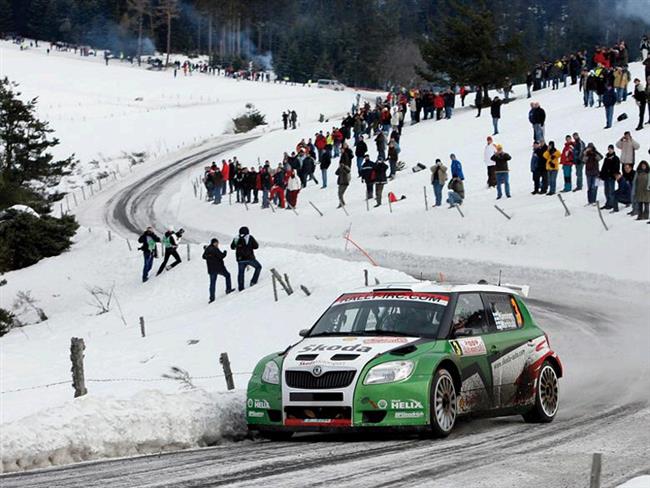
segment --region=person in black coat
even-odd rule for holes
[[[210,278],[209,293],[209,303],[212,303],[215,299],[215,293],[217,276],[220,275],[224,277],[226,281],[226,295],[234,291],[231,285],[231,277],[225,266],[224,259],[228,252],[219,250],[219,242],[217,238],[212,238],[209,246],[205,246],[202,258],[206,261],[208,274]]]
[[[497,96],[495,96],[491,103],[490,109],[493,123],[494,131],[493,135],[497,135],[499,133],[498,128],[498,123],[501,116],[501,107],[502,103],[501,99]]]
[[[323,151],[321,155],[320,166],[322,178],[322,189],[327,188],[327,171],[331,164],[331,149],[327,146]]]
[[[162,240],[164,251],[164,258],[158,270],[156,275],[160,275],[165,270],[170,270],[182,262],[182,261],[177,251],[178,245],[183,233],[183,229],[179,229],[176,233],[173,228],[170,227],[165,233]],[[171,265],[167,266],[170,257],[174,257],[174,261]]]
[[[475,103],[475,107],[476,107],[478,111],[476,117],[480,117],[483,103],[483,96],[482,89],[480,86],[476,88]]]
[[[142,281],[145,282],[148,280],[148,275],[152,268],[154,258],[157,257],[157,251],[156,244],[162,240],[155,234],[152,227],[147,227],[143,234],[139,237],[138,241],[141,245],[139,249],[143,252],[144,264],[142,275]]]
[[[244,291],[244,281],[245,271],[247,266],[252,266],[255,270],[249,286],[254,286],[258,281],[262,267],[255,257],[254,251],[259,248],[259,245],[253,236],[250,235],[248,227],[244,226],[239,229],[239,235],[232,240],[231,249],[236,251],[236,258],[238,265],[238,291]]]
[[[383,189],[388,180],[387,174],[389,167],[383,159],[379,159],[376,163],[374,168],[375,174],[375,192],[376,202],[375,207],[379,207],[382,203],[382,199]]]
[[[608,147],[608,151],[604,159],[600,172],[600,178],[604,183],[604,190],[606,198],[606,204],[600,208],[602,209],[614,209],[615,190],[616,174],[620,172],[620,159],[615,153],[614,146],[610,144]]]

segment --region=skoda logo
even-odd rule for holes
[[[313,376],[318,377],[322,375],[323,371],[322,372],[322,367],[318,365],[317,365],[313,367],[312,372]]]

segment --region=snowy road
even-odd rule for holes
[[[650,473],[650,407],[648,403],[648,326],[647,309],[648,285],[614,280],[604,276],[500,266],[509,281],[531,284],[533,298],[529,300],[533,314],[547,332],[565,364],[566,376],[562,381],[562,405],[556,422],[542,426],[526,425],[517,417],[462,422],[449,440],[437,441],[421,438],[300,436],[290,443],[244,442],[197,450],[119,460],[94,462],[0,477],[1,487],[136,487],[269,486],[297,487],[310,486],[420,486],[435,487],[468,486],[494,487],[513,486],[568,487],[587,486],[592,452],[604,453],[603,486],[612,487],[637,474]],[[99,218],[118,231],[136,233],[151,222],[181,226],[183,221],[174,219],[174,189],[196,165],[242,142],[229,140],[150,170],[122,187],[106,193],[80,212],[80,222],[95,224]],[[434,277],[441,270],[451,280],[475,281],[482,277],[493,278],[500,268],[484,263],[372,250],[380,264],[418,275],[422,270]],[[201,229],[188,229],[187,236],[194,241],[203,241],[214,233]],[[300,249],[352,259],[351,255],[322,247]]]

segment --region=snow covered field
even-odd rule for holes
[[[0,75],[20,84],[19,89],[26,98],[39,97],[38,115],[49,122],[62,142],[54,154],[64,158],[74,153],[81,163],[75,177],[67,180],[68,186],[74,188],[87,179],[89,174],[103,170],[112,171],[118,165],[123,169],[127,162],[125,154],[144,152],[154,159],[183,147],[214,137],[232,129],[232,118],[246,112],[246,103],[251,103],[265,115],[269,130],[280,126],[282,110],[296,109],[300,124],[318,120],[321,113],[328,115],[344,113],[350,109],[354,93],[260,82],[240,81],[198,73],[185,77],[181,71],[175,79],[172,71],[151,71],[114,60],[106,67],[101,56],[83,58],[70,52],[46,52],[46,42],[21,52],[18,46],[6,41],[0,41]]]
[[[150,210],[157,225],[185,226],[191,244],[191,260],[143,285],[139,279],[141,256],[131,234],[118,235],[108,210],[111,198],[138,178],[190,152],[194,145],[221,133],[250,100],[278,127],[280,111],[295,107],[303,123],[297,131],[273,131],[230,153],[249,165],[268,158],[275,163],[301,139],[334,125],[317,123],[318,114],[333,115],[348,111],[353,94],[201,76],[173,79],[171,73],[150,72],[114,62],[107,69],[100,60],[80,60],[69,54],[45,55],[44,49],[19,52],[16,46],[0,42],[0,74],[20,83],[24,95],[41,97],[40,115],[51,121],[61,142],[61,156],[74,151],[82,160],[85,173],[92,158],[122,158],[122,151],[151,153],[151,162],[74,209],[83,225],[70,252],[5,276],[9,283],[0,291],[0,307],[10,307],[18,291],[29,290],[50,318],[44,323],[15,330],[1,340],[0,406],[2,470],[12,471],[75,461],[206,445],[243,434],[241,390],[226,395],[218,354],[229,352],[238,389],[244,388],[252,367],[260,357],[298,339],[297,331],[311,324],[340,292],[362,286],[364,268],[382,282],[411,279],[402,272],[336,258],[354,256],[343,252],[342,234],[351,226],[351,237],[383,263],[392,263],[416,275],[495,279],[501,267],[529,280],[538,303],[533,307],[570,371],[563,383],[569,398],[559,419],[574,421],[595,405],[640,402],[638,417],[647,419],[647,399],[641,394],[650,371],[647,356],[647,305],[643,306],[650,280],[650,227],[623,215],[604,215],[611,231],[604,231],[593,207],[584,208],[585,191],[564,196],[572,213],[568,218],[556,197],[530,196],[528,100],[521,98],[502,108],[501,134],[497,139],[511,155],[512,198],[498,203],[513,219],[508,221],[494,209],[494,191],[486,189],[482,156],[485,137],[492,131],[488,112],[478,120],[471,109],[458,109],[452,121],[426,122],[404,129],[401,158],[410,166],[420,161],[429,166],[437,156],[446,161],[451,151],[463,162],[466,179],[465,219],[454,210],[424,208],[423,186],[432,200],[428,169],[414,175],[408,168],[384,189],[408,196],[392,208],[365,209],[363,184],[354,181],[347,194],[349,217],[336,207],[335,163],[330,170],[330,189],[307,188],[300,193],[298,213],[225,205],[216,207],[194,198],[191,182],[200,174],[203,163],[173,177],[157,191]],[[222,279],[216,304],[207,305],[207,277],[199,243],[216,234],[226,247],[239,225],[248,225],[263,246],[258,255],[266,271],[273,267],[290,275],[294,288],[303,283],[313,294],[308,297],[300,292],[274,303],[267,273],[256,288],[224,297]],[[631,117],[605,132],[603,109],[584,109],[576,87],[535,95],[547,112],[547,134],[558,143],[575,130],[602,150],[634,126],[636,109],[630,100],[615,110]],[[74,336],[85,338],[88,397],[73,400],[69,379],[69,343]],[[110,312],[98,315],[88,288],[95,286],[116,291]],[[174,366],[187,370],[197,390],[187,391],[183,382],[161,378]],[[639,158],[647,156],[649,129],[632,133],[642,145]],[[613,435],[600,442],[616,457],[619,438]],[[145,316],[147,336],[140,338],[138,317]],[[227,265],[236,280],[235,256],[229,255]],[[306,202],[313,201],[326,215],[320,218]],[[108,243],[106,226],[113,228],[112,241]]]

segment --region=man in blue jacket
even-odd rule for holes
[[[620,172],[615,173],[615,179],[619,187],[614,191],[613,207],[612,212],[619,212],[618,204],[621,203],[627,206],[631,203],[631,187],[628,181],[624,178]]]
[[[461,162],[460,161],[456,159],[456,155],[452,153],[451,155],[450,153],[451,166],[452,178],[458,178],[462,181],[464,181],[464,176]]]

